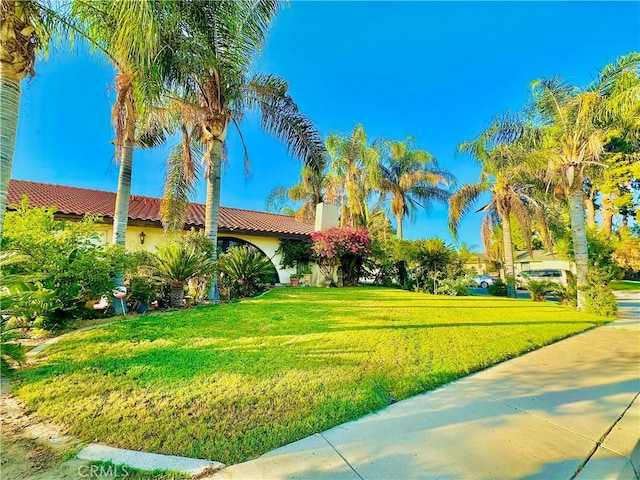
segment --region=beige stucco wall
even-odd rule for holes
[[[264,252],[271,260],[277,270],[281,283],[289,283],[291,274],[295,273],[295,269],[283,269],[280,264],[281,256],[275,252],[279,248],[280,242],[279,238],[247,235],[219,234],[219,238],[237,238],[248,242],[254,245]],[[132,250],[143,247],[145,250],[154,251],[166,239],[163,228],[128,226],[126,233],[126,248]],[[103,243],[111,243],[113,236],[113,227],[110,225],[104,225],[97,229]],[[144,245],[141,244],[139,235],[142,231],[145,234]]]

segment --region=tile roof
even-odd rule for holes
[[[91,214],[113,218],[116,193],[112,192],[13,179],[10,181],[7,200],[7,206],[18,204],[25,193],[28,197],[30,205],[36,207],[55,205],[57,213],[80,215]],[[308,236],[314,232],[314,224],[298,221],[290,216],[279,214],[226,207],[221,206],[219,214],[219,230],[257,232],[268,234],[301,235]],[[152,197],[131,195],[129,210],[129,220],[160,222],[161,199]],[[186,218],[186,225],[204,226],[205,204],[191,203]]]

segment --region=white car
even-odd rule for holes
[[[543,270],[534,270],[524,271],[516,275],[516,285],[521,288],[526,288],[527,280],[532,280],[538,282],[544,281],[558,284],[564,286],[569,285],[572,273],[561,269],[545,269]]]
[[[490,285],[493,285],[495,282],[495,278],[485,274],[481,274],[483,275],[476,275],[472,277],[472,281],[478,286],[482,288],[486,288]]]

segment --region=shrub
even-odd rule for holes
[[[417,285],[425,291],[432,293],[436,293],[439,283],[446,280],[453,280],[461,277],[464,273],[463,263],[460,257],[452,246],[448,245],[442,240],[438,238],[431,238],[433,239],[414,241],[412,246],[405,246],[404,250],[408,253],[409,261],[413,268],[412,276],[415,280]]]
[[[280,263],[283,268],[291,268],[296,267],[300,264],[309,262],[314,256],[313,243],[309,241],[286,239],[280,241],[279,249],[275,252],[281,255],[281,259]]]
[[[364,260],[370,253],[370,240],[367,229],[361,228],[345,227],[341,228],[335,227],[324,231],[316,232],[312,235],[313,249],[322,274],[331,279],[335,267],[342,267],[343,285],[357,285],[359,277],[361,276]]]
[[[585,291],[586,310],[591,313],[604,316],[612,317],[616,317],[617,313],[618,305],[617,299],[611,290],[608,285],[613,278],[610,270],[591,267],[588,276],[588,286]]]
[[[436,293],[441,294],[453,296],[469,296],[470,294],[469,290],[466,288],[469,283],[469,276],[464,275],[453,279],[445,279],[441,281],[437,288]]]
[[[67,318],[80,316],[87,301],[108,293],[113,289],[113,276],[117,267],[124,264],[124,252],[120,247],[99,245],[96,232],[97,218],[87,217],[82,222],[64,222],[54,220],[54,208],[30,208],[26,196],[15,212],[7,212],[3,236],[3,248],[17,251],[27,256],[27,260],[20,264],[20,273],[38,276],[39,288],[53,292],[48,298],[41,298],[39,302],[32,302],[32,307],[40,307],[41,311],[34,311],[33,315],[45,318],[46,329],[55,329]]]
[[[493,296],[502,296],[507,297],[507,286],[501,279],[497,279],[494,283],[488,286],[487,289],[488,293]]]
[[[557,284],[549,281],[537,281],[530,279],[524,284],[525,288],[529,291],[532,301],[537,302],[541,302],[545,300],[548,293],[552,292],[557,291]]]
[[[267,279],[273,275],[274,267],[270,260],[261,252],[247,246],[231,247],[226,253],[221,255],[216,265],[221,275],[220,280],[222,287],[229,290],[228,296],[232,299],[236,298],[253,296],[260,292],[263,284]]]

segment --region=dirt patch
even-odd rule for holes
[[[60,434],[53,426],[34,421],[25,415],[21,404],[10,394],[10,385],[4,377],[0,382],[0,450],[1,454],[0,467],[0,475],[3,480],[40,480],[77,479],[82,478],[79,473],[79,468],[89,463],[75,458],[75,454],[81,445],[77,440]]]

